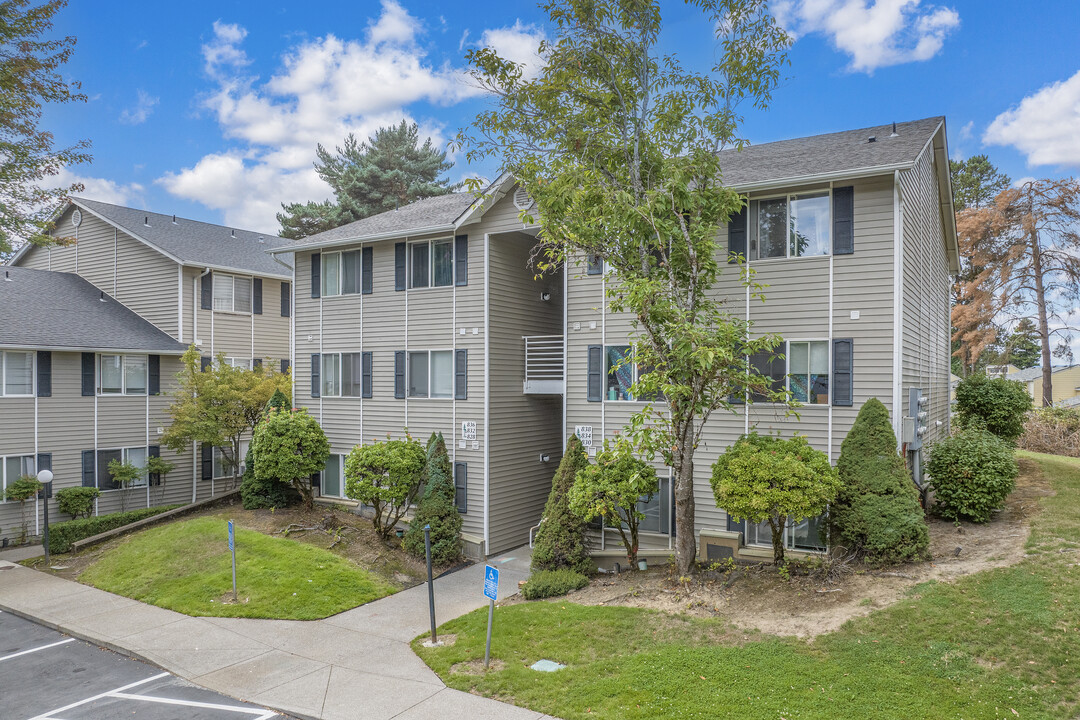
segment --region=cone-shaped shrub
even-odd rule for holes
[[[916,489],[903,459],[897,452],[895,437],[886,407],[876,398],[871,398],[862,407],[851,429],[842,443],[838,466],[841,483],[840,493],[830,508],[831,543],[862,551],[867,561],[877,564],[917,561],[928,557],[929,539],[927,527]]]
[[[441,565],[452,563],[460,558],[460,535],[463,522],[455,504],[455,492],[449,456],[442,433],[433,434],[428,443],[424,471],[424,492],[404,538],[404,546],[407,551],[421,558],[425,557],[424,526],[431,525],[432,564]]]
[[[585,545],[585,522],[570,510],[568,496],[578,471],[588,465],[588,458],[579,439],[574,436],[568,441],[565,452],[555,475],[540,527],[537,532],[532,553],[531,568],[533,572],[564,568],[591,575],[595,569],[588,557]]]

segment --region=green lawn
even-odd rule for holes
[[[173,523],[140,532],[107,553],[79,577],[80,581],[108,591],[190,615],[201,616],[294,619],[304,620],[323,618],[393,593],[395,589],[383,579],[328,551],[302,543],[237,528],[236,537],[238,603],[230,604],[232,584],[231,562],[227,544],[227,521],[221,517],[202,517]]]
[[[864,718],[1076,718],[1080,677],[1080,461],[1022,453],[1027,470],[1043,470],[1056,490],[1036,517],[1028,549],[1037,555],[1015,566],[977,574],[953,583],[928,583],[915,587],[906,599],[809,642],[732,631],[723,621],[676,617],[650,611],[619,607],[586,607],[563,601],[520,604],[497,610],[491,654],[506,665],[484,675],[449,671],[455,663],[483,658],[486,623],[486,608],[446,624],[439,633],[457,633],[456,644],[437,650],[413,646],[449,686],[495,697],[563,718]],[[558,673],[537,673],[527,667],[543,657],[568,664]]]

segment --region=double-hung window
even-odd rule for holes
[[[239,457],[232,459],[233,451],[231,447],[214,447],[212,453],[213,479],[232,478],[234,466],[238,475],[242,475],[245,469],[243,464],[250,441],[242,440],[240,444]]]
[[[132,447],[97,451],[97,470],[96,479],[98,488],[102,490],[121,489],[120,484],[114,480],[113,476],[109,469],[109,464],[113,461],[129,463],[140,469],[145,469],[147,461],[147,447]],[[130,487],[145,486],[147,482],[146,473],[142,473],[131,483]]]
[[[217,311],[252,313],[252,278],[221,273],[215,273],[213,279],[213,308]]]
[[[649,373],[650,369],[637,363],[631,346],[626,345],[605,346],[604,359],[604,365],[606,381],[604,388],[605,398],[610,401],[625,401],[662,399],[662,395],[654,398],[635,397],[632,392],[632,387],[639,381],[641,377]]]
[[[9,396],[32,396],[34,391],[34,380],[33,376],[34,360],[34,353],[18,351],[5,351],[0,353],[0,391],[0,395]]]
[[[148,357],[144,355],[109,355],[101,354],[99,358],[99,380],[98,384],[99,394],[106,395],[147,395],[148,381]]]
[[[408,355],[408,385],[410,397],[451,398],[453,394],[453,351],[411,351]]]
[[[408,265],[409,288],[444,287],[454,285],[454,240],[449,239],[417,242],[409,244]]]
[[[230,357],[224,357],[224,365],[235,368],[246,370],[252,369],[252,358]]]
[[[23,455],[21,456],[8,456],[0,459],[0,490],[4,491],[23,476],[35,476],[35,459],[33,455]],[[0,492],[0,501],[5,496]]]
[[[752,201],[750,205],[751,259],[817,256],[828,255],[831,251],[831,203],[829,191],[813,193],[793,194],[775,198],[766,198]]]
[[[320,393],[322,397],[371,397],[371,353],[355,352],[357,353],[323,353],[320,357]],[[367,358],[368,367],[365,373],[365,354]]]
[[[320,357],[321,366],[320,370],[321,380],[321,395],[324,397],[336,397],[341,395],[341,366],[342,356],[338,353],[323,353]]]
[[[748,358],[754,374],[764,377],[769,388],[774,392],[787,391],[793,400],[806,404],[829,404],[829,341],[791,341],[786,344],[786,357],[782,347],[774,351],[757,353]],[[754,392],[751,399],[756,402],[765,402],[769,399],[762,393]]]

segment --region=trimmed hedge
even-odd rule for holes
[[[546,570],[534,572],[521,590],[523,596],[528,600],[534,600],[565,595],[570,592],[585,587],[589,582],[588,577],[572,570],[563,568],[555,570]]]
[[[50,524],[49,551],[56,554],[69,552],[74,542],[148,518],[176,508],[182,505],[169,505],[117,513]]]
[[[935,496],[934,511],[942,517],[954,520],[989,521],[994,511],[1002,507],[1007,497],[1014,490],[1018,469],[1011,445],[1003,439],[988,431],[972,427],[939,441],[931,447],[927,469]]]

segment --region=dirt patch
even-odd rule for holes
[[[490,659],[489,668],[485,669],[482,658],[473,660],[456,663],[450,667],[450,674],[478,675],[482,675],[488,672],[494,672],[499,671],[505,668],[505,662],[498,659]]]
[[[655,609],[670,613],[688,613],[695,616],[724,618],[741,628],[776,635],[792,635],[807,639],[835,630],[852,618],[866,615],[903,597],[914,585],[932,580],[944,582],[992,568],[1008,566],[1023,561],[1032,516],[1038,511],[1038,499],[1053,494],[1036,462],[1020,459],[1021,475],[1004,508],[987,524],[955,523],[932,517],[929,522],[932,558],[929,562],[875,569],[855,564],[853,570],[832,581],[813,575],[803,576],[796,574],[785,580],[772,565],[741,566],[731,571],[702,571],[690,583],[681,583],[668,567],[601,576],[581,590],[570,594],[565,600],[588,605],[615,605]]]
[[[353,561],[362,568],[378,573],[396,587],[405,588],[419,584],[426,579],[426,567],[423,561],[403,551],[399,539],[393,537],[387,542],[377,536],[370,520],[354,513],[345,506],[328,507],[316,505],[311,511],[298,506],[273,510],[245,510],[238,500],[230,504],[217,505],[204,511],[185,515],[177,521],[206,516],[221,517],[223,529],[227,520],[232,519],[237,527],[277,537],[285,537],[328,550]],[[51,566],[59,568],[52,571],[57,576],[75,580],[109,550],[127,541],[130,536],[124,536],[77,553],[53,556]],[[38,569],[45,569],[43,558],[25,563]],[[436,575],[445,568],[435,568]]]

